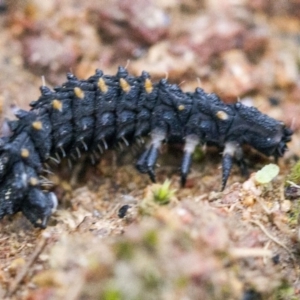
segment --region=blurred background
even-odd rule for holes
[[[115,73],[118,65],[126,65],[132,73],[138,75],[143,70],[150,72],[154,78],[158,79],[167,75],[170,81],[180,83],[183,89],[192,90],[200,84],[205,90],[217,92],[225,101],[236,101],[236,99],[259,94],[268,98],[272,104],[297,102],[299,91],[299,45],[300,1],[238,0],[206,0],[141,0],[134,3],[129,0],[84,0],[47,1],[31,0],[2,0],[0,59],[1,67],[1,93],[11,101],[30,100],[39,94],[31,90],[30,82],[37,77],[45,76],[46,82],[51,85],[57,85],[65,81],[65,73],[71,71],[81,78],[85,78],[92,74],[97,67],[108,73]],[[293,106],[293,109],[284,108],[288,113],[273,115],[288,121],[300,113],[299,108]],[[11,91],[9,85],[16,81],[19,92]],[[26,93],[21,92],[24,84],[26,88]],[[42,82],[38,78],[37,87]],[[22,76],[27,76],[26,82]]]

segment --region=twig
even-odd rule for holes
[[[268,249],[270,248],[269,247],[271,243],[271,240],[267,241],[264,247],[265,250],[272,251]],[[267,262],[266,257],[267,256],[263,257],[263,262],[266,266]]]
[[[290,185],[299,189],[300,189],[300,185],[298,185],[291,181],[287,180],[286,182],[290,184]]]
[[[9,237],[4,237],[0,239],[0,243],[1,243],[9,239]]]
[[[267,237],[280,246],[286,250],[293,260],[294,262],[295,260],[295,259],[292,253],[285,244],[281,243],[276,237],[272,236],[262,224],[258,221],[254,220],[250,220],[250,222],[256,225],[264,232]]]
[[[267,215],[271,215],[272,213],[270,209],[266,206],[263,200],[259,197],[256,198],[257,201],[261,206],[266,213]]]
[[[264,248],[233,248],[229,250],[229,252],[232,256],[236,258],[255,257],[272,257],[272,251]]]
[[[18,274],[15,279],[10,285],[7,292],[6,297],[11,297],[17,290],[19,286],[19,285],[25,277],[28,272],[30,268],[39,256],[44,249],[50,236],[44,234],[42,237],[42,239],[38,245],[37,246],[35,251],[34,251],[26,264]]]

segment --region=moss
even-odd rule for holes
[[[147,231],[144,235],[144,241],[146,245],[147,246],[151,248],[152,249],[157,246],[158,242],[158,236],[157,231],[153,229],[154,230],[151,230]]]
[[[116,253],[117,257],[123,259],[130,259],[133,257],[134,253],[134,245],[127,241],[121,241],[115,245]]]
[[[139,210],[140,214],[145,215],[152,215],[161,205],[165,205],[169,204],[173,196],[174,196],[175,190],[174,190],[170,188],[171,182],[170,180],[166,180],[163,184],[154,184],[150,187],[146,189],[146,193],[144,198],[141,202],[139,206]]]
[[[181,289],[182,288],[188,287],[187,286],[189,283],[189,279],[185,276],[180,276],[176,279],[175,284],[176,287]]]
[[[174,195],[175,191],[170,189],[171,181],[169,180],[165,180],[165,182],[161,185],[155,185],[155,187],[153,189],[153,198],[155,202],[161,205],[164,205],[169,203],[171,199],[172,196]]]
[[[101,299],[106,300],[120,300],[122,299],[121,294],[117,289],[116,289],[109,288],[105,290],[103,294],[103,298],[102,296]]]
[[[161,278],[159,272],[154,273],[154,272],[147,271],[143,274],[144,286],[147,289],[153,290],[157,290],[160,286],[163,286],[163,278]]]
[[[295,226],[298,225],[298,220],[300,213],[300,202],[298,201],[294,201],[292,205],[292,207],[288,214],[288,222],[291,226]]]
[[[293,167],[291,170],[290,174],[287,177],[286,181],[286,185],[289,185],[288,181],[290,181],[296,184],[297,185],[299,185],[300,183],[300,159]]]
[[[295,300],[299,299],[295,294],[294,288],[287,283],[288,282],[283,282],[274,293],[274,299],[279,300]]]

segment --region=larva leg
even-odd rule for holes
[[[149,152],[147,159],[147,166],[148,174],[152,182],[156,182],[155,174],[154,170],[155,164],[157,160],[159,148],[159,146],[153,145],[152,145]]]
[[[248,167],[244,159],[244,155],[243,150],[241,146],[237,144],[236,147],[235,156],[234,154],[237,163],[241,172],[242,176],[247,177],[248,177],[249,173],[248,171]]]
[[[166,135],[161,131],[159,130],[154,130],[151,134],[151,139],[150,146],[142,155],[138,161],[136,166],[139,171],[143,173],[148,173],[149,176],[152,181],[152,182],[156,182],[155,177],[154,167],[156,163],[158,155],[159,150]]]
[[[146,161],[147,163],[147,158],[149,154],[150,150],[150,146],[149,148],[145,150],[138,160],[136,164],[136,167],[139,172],[143,173],[147,173],[148,169],[147,171]]]
[[[183,188],[185,185],[188,173],[189,173],[192,160],[192,156],[194,151],[196,147],[199,143],[199,139],[198,137],[194,135],[189,135],[191,136],[187,136],[186,139],[184,149],[184,153],[181,165],[181,170],[180,168],[181,174],[181,184]]]
[[[247,171],[246,166],[244,159],[243,161],[243,152],[240,145],[238,143],[234,142],[227,142],[224,149],[223,153],[222,164],[222,186],[221,190],[223,191],[226,185],[233,163],[233,158],[237,159],[237,160],[242,172],[242,173]]]

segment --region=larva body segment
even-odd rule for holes
[[[286,143],[291,140],[292,131],[282,123],[261,113],[257,109],[247,107],[240,103],[226,105],[214,94],[208,94],[198,87],[193,93],[183,92],[178,85],[170,84],[165,78],[153,84],[149,74],[145,71],[138,77],[130,76],[125,68],[120,66],[116,75],[104,75],[101,70],[96,70],[95,74],[86,80],[80,80],[68,73],[66,83],[51,90],[45,86],[41,86],[41,97],[30,104],[32,108],[29,112],[21,110],[16,113],[18,121],[10,121],[11,136],[1,138],[0,149],[0,218],[21,211],[36,226],[44,228],[57,203],[55,194],[42,190],[41,175],[44,163],[50,159],[59,161],[62,156],[75,160],[84,152],[88,152],[94,157],[121,142],[127,145],[144,136],[150,136],[150,142],[136,164],[138,170],[143,173],[148,173],[151,179],[155,181],[154,169],[161,144],[165,142],[184,143],[184,151],[181,167],[181,182],[184,186],[191,164],[193,151],[198,144],[211,144],[223,149],[222,168],[223,166],[222,190],[225,186],[234,160],[238,163],[242,171],[246,172],[246,165],[243,159],[242,145],[248,144],[263,154],[277,158],[283,155],[287,148]]]

